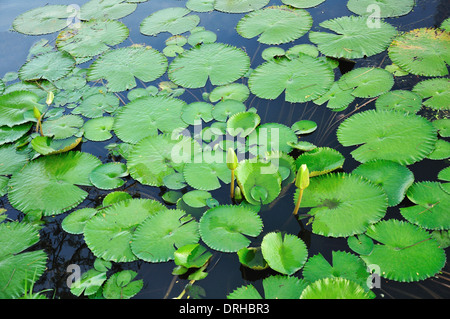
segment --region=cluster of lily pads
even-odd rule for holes
[[[165,48],[160,51],[146,44],[120,45],[129,37],[129,28],[119,20],[135,11],[142,0],[90,0],[81,6],[76,24],[67,24],[74,15],[74,6],[49,5],[24,12],[13,21],[14,31],[29,35],[58,34],[54,44],[42,39],[32,47],[26,63],[16,72],[7,73],[0,82],[0,195],[25,216],[22,221],[11,221],[6,214],[0,215],[0,298],[27,297],[27,289],[46,271],[46,252],[29,248],[39,241],[39,230],[45,226],[45,219],[66,213],[61,226],[69,234],[81,235],[97,261],[70,289],[75,296],[131,298],[143,288],[143,280],[131,269],[110,274],[112,263],[127,263],[139,260],[151,263],[174,262],[173,275],[186,276],[190,285],[207,277],[212,251],[236,255],[242,265],[254,270],[271,269],[278,273],[263,279],[264,296],[251,284],[234,289],[226,298],[375,298],[366,280],[371,276],[370,265],[377,265],[385,279],[403,282],[421,281],[439,273],[446,263],[445,248],[449,245],[450,171],[448,166],[430,181],[416,181],[408,166],[426,159],[445,161],[450,155],[449,132],[450,120],[446,118],[431,121],[417,114],[423,107],[439,111],[450,110],[450,82],[447,75],[450,58],[449,18],[438,28],[426,28],[403,32],[381,19],[375,28],[368,21],[367,5],[379,5],[383,19],[407,14],[414,8],[414,1],[347,1],[348,9],[355,14],[321,22],[319,31],[311,31],[312,18],[307,9],[321,4],[325,0],[282,0],[282,4],[269,6],[269,0],[187,0],[184,6],[171,7],[152,13],[141,22],[140,32],[150,38],[168,32]],[[353,149],[351,156],[361,164],[349,173],[342,170],[345,158],[338,150],[301,140],[318,129],[315,122],[303,119],[290,126],[274,122],[263,123],[256,109],[245,104],[251,94],[258,98],[272,100],[283,96],[290,103],[310,102],[340,113],[359,98],[374,101],[374,108],[351,115],[337,129],[338,142]],[[285,189],[298,184],[299,169],[307,167],[309,182],[296,190],[292,204],[299,203],[298,219],[310,226],[315,235],[347,238],[350,252],[334,251],[331,264],[320,254],[310,257],[304,240],[283,230],[263,233],[264,211]],[[246,50],[218,41],[215,33],[201,26],[198,13],[215,11],[243,15],[235,27],[239,36],[267,45],[261,55],[266,62],[254,67]],[[385,68],[373,66],[358,67],[340,76],[337,68],[341,59],[356,60],[386,51],[392,63]],[[132,197],[125,189],[128,181],[165,190],[160,200]],[[118,138],[105,147],[112,156],[104,160],[80,149],[83,143],[106,142]],[[392,90],[397,78],[410,74],[421,76],[422,80],[410,90]],[[93,188],[110,192],[97,207],[81,205]],[[397,206],[406,199],[413,204],[399,207],[403,220],[385,218],[388,208]],[[181,96],[212,85],[210,93],[203,90],[196,102],[188,103]],[[226,187],[232,190],[228,202],[214,197],[213,191]],[[297,44],[285,49],[279,45],[293,42],[307,36],[312,44]]]

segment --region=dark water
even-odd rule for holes
[[[64,298],[74,298],[66,284],[68,264],[78,264],[83,272],[93,267],[95,258],[85,244],[82,235],[69,235],[61,229],[61,222],[67,213],[55,217],[45,218],[46,225],[41,232],[41,240],[34,249],[45,249],[48,255],[48,269],[35,287],[35,291],[50,289],[49,297]],[[301,119],[311,119],[319,125],[317,131],[303,139],[319,146],[333,147],[347,157],[343,169],[348,173],[359,164],[352,159],[350,152],[354,149],[342,147],[336,139],[335,133],[340,121],[351,114],[355,107],[366,101],[356,99],[345,112],[335,113],[323,107],[317,107],[312,103],[294,104],[285,102],[283,96],[273,101],[261,100],[251,95],[245,105],[257,108],[262,123],[275,122],[290,125]],[[33,8],[48,4],[76,4],[81,5],[87,1],[68,0],[50,1],[0,0],[0,78],[8,71],[17,71],[25,61],[32,44],[42,38],[54,43],[57,34],[42,36],[27,36],[9,31],[12,22],[17,15]],[[261,236],[255,239],[251,246],[258,246],[265,232],[282,230],[292,234],[297,234],[307,243],[309,256],[320,253],[330,262],[332,250],[350,251],[344,238],[328,238],[312,234],[309,227],[304,227],[292,217],[293,203],[293,187],[284,190],[279,199],[260,213],[264,223],[264,230]],[[222,298],[239,286],[251,283],[262,293],[261,279],[276,272],[266,271],[252,271],[241,266],[236,254],[217,253],[213,252],[213,259],[207,270],[210,275],[195,284],[204,289],[206,298]],[[173,262],[155,264],[139,261],[131,263],[114,264],[113,271],[131,269],[138,272],[138,279],[144,279],[144,287],[135,298],[172,298],[178,296],[188,281],[172,276]],[[217,41],[244,48],[252,60],[253,69],[262,63],[261,52],[268,46],[240,37],[234,29],[242,14],[208,13],[194,13],[200,16],[200,26],[217,33]],[[450,298],[450,268],[446,264],[443,275],[420,282],[407,284],[382,280],[381,289],[373,289],[378,298]],[[450,4],[448,0],[418,1],[413,11],[405,17],[385,19],[401,32],[423,27],[437,27],[449,14]],[[159,1],[152,0],[140,4],[134,13],[122,19],[130,30],[130,37],[120,46],[126,46],[136,43],[144,43],[161,51],[169,34],[161,34],[156,37],[143,36],[139,30],[140,22],[153,12],[167,7],[184,6],[185,1],[169,0]],[[323,4],[308,10],[314,19],[312,30],[319,29],[319,23],[328,19],[353,14],[347,10],[344,0],[326,0]],[[441,169],[448,165],[442,161],[425,160],[410,167],[414,173],[416,181],[433,180]],[[120,190],[126,189],[133,197],[151,198],[159,200],[164,189],[143,186],[130,179]],[[81,145],[81,150],[96,155],[104,162],[110,159],[105,148],[107,144],[120,141],[115,138],[104,142],[88,142]],[[391,63],[385,52],[366,59],[359,59],[354,67],[373,66],[385,66]],[[86,187],[89,192],[88,198],[78,207],[97,207],[108,192]],[[413,75],[397,79],[393,89],[410,89],[422,79]],[[211,91],[212,86],[201,90],[192,90],[180,97],[189,103],[201,98],[202,90]],[[9,218],[20,219],[24,216],[10,206],[6,197],[0,198],[0,206],[7,207]],[[222,204],[228,204],[228,188],[211,192]],[[389,209],[386,218],[401,218],[398,207]],[[281,46],[287,48],[296,44],[309,43],[307,35],[293,42]],[[269,5],[276,5],[282,2],[272,0]],[[374,107],[373,103],[363,107],[369,109]],[[401,205],[409,205],[406,199]],[[166,74],[161,80],[168,80]]]

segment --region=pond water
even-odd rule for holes
[[[312,103],[286,103],[283,97],[273,100],[262,100],[251,95],[245,105],[257,108],[262,123],[275,122],[290,125],[301,119],[314,120],[318,125],[317,131],[304,138],[310,143],[335,148],[347,158],[342,171],[350,171],[359,164],[349,155],[353,148],[345,148],[336,140],[336,129],[341,121],[352,113],[355,106],[366,101],[356,99],[346,111],[336,113]],[[70,235],[61,228],[61,223],[66,214],[46,219],[46,226],[41,232],[41,240],[37,246],[48,253],[48,269],[35,286],[35,290],[51,289],[47,296],[58,298],[74,298],[67,286],[67,267],[71,264],[78,264],[83,271],[91,268],[95,258],[84,242],[82,235]],[[0,7],[0,77],[10,71],[17,71],[27,58],[29,48],[41,38],[47,39],[53,43],[57,34],[38,36],[28,36],[10,31],[12,20],[22,12],[47,4],[76,4],[80,6],[88,1],[66,0],[51,1],[47,0],[0,0]],[[292,234],[298,234],[307,244],[309,257],[321,253],[327,260],[331,260],[331,252],[338,250],[350,251],[345,238],[329,238],[313,234],[310,227],[305,227],[292,217],[294,187],[290,187],[272,204],[261,213],[264,223],[264,233],[274,230],[282,230]],[[253,271],[241,266],[236,254],[214,253],[206,278],[196,284],[203,288],[206,298],[222,298],[238,287],[251,283],[262,292],[262,279],[276,272],[270,271]],[[173,262],[158,264],[137,261],[130,263],[115,263],[112,270],[131,269],[138,272],[138,279],[144,279],[144,287],[135,298],[173,298],[183,290],[188,280],[173,277],[171,273],[174,266]],[[217,41],[244,48],[252,60],[252,68],[262,64],[261,52],[268,46],[241,37],[236,33],[235,26],[243,14],[227,14],[214,11],[207,13],[197,13],[200,17],[200,26],[217,33]],[[442,276],[415,283],[404,283],[382,280],[381,288],[374,290],[378,298],[450,298],[450,268],[446,265]],[[401,32],[423,27],[437,27],[450,13],[450,2],[446,0],[436,0],[426,1],[418,0],[413,11],[404,17],[385,19]],[[172,0],[159,1],[151,0],[140,4],[135,12],[121,20],[130,29],[130,37],[120,46],[126,46],[136,43],[144,43],[160,51],[164,48],[168,34],[161,34],[155,37],[143,36],[138,29],[141,21],[153,12],[167,7],[184,6],[186,1]],[[342,0],[327,0],[320,5],[307,11],[313,16],[312,30],[317,30],[320,22],[328,19],[352,14]],[[442,161],[424,160],[410,167],[414,173],[416,181],[425,181],[448,165]],[[142,186],[131,179],[120,189],[125,189],[135,197],[161,199],[162,189]],[[96,155],[101,161],[107,161],[109,156],[105,146],[111,143],[120,142],[116,137],[105,142],[83,143],[80,150]],[[388,55],[384,52],[366,59],[358,59],[355,67],[388,65]],[[90,190],[88,198],[78,207],[93,207],[99,204],[108,192],[92,188],[85,188]],[[408,76],[398,81],[392,89],[410,88],[420,81],[420,77]],[[22,214],[11,207],[5,195],[0,201],[0,205],[8,209],[8,216],[13,219],[22,219]],[[189,103],[201,98],[202,90],[191,90],[180,97]],[[211,193],[222,203],[228,203],[228,187]],[[387,216],[398,218],[401,205],[388,210]],[[294,42],[281,46],[287,48],[294,44],[309,43],[308,37],[304,36]],[[253,241],[257,246],[262,239],[262,235]],[[270,5],[278,5],[282,2],[271,0]],[[367,109],[374,108],[374,102],[363,108]],[[345,66],[340,70],[345,73]],[[208,91],[211,87],[202,89]]]

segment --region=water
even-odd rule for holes
[[[67,286],[67,267],[71,264],[78,264],[83,272],[92,268],[95,258],[85,244],[82,235],[70,235],[61,229],[61,222],[67,213],[58,216],[46,218],[46,226],[41,232],[41,241],[32,249],[44,249],[48,255],[48,269],[35,286],[35,290],[52,289],[48,296],[58,298],[74,298]],[[301,119],[309,119],[318,123],[318,131],[303,139],[317,145],[335,148],[347,158],[342,171],[349,172],[359,164],[350,157],[351,148],[343,148],[336,139],[335,132],[341,120],[352,112],[354,107],[361,104],[364,100],[357,100],[344,112],[334,113],[323,107],[317,107],[313,103],[295,104],[284,102],[284,96],[272,101],[263,100],[250,96],[246,103],[248,107],[256,107],[263,123],[274,122],[290,125]],[[57,34],[38,36],[26,36],[9,30],[12,22],[17,15],[30,9],[48,4],[76,4],[80,6],[87,1],[63,0],[52,2],[41,0],[28,1],[22,0],[0,0],[0,54],[1,58],[0,77],[10,71],[17,71],[25,61],[31,45],[43,37],[53,43]],[[284,190],[279,199],[260,213],[264,223],[264,233],[251,244],[258,246],[264,234],[270,231],[281,230],[298,235],[307,243],[309,256],[320,253],[330,262],[333,249],[349,251],[345,238],[327,238],[312,234],[309,227],[303,228],[291,215],[293,208],[293,187]],[[203,288],[207,298],[221,299],[239,286],[251,283],[262,293],[261,279],[276,272],[270,271],[253,271],[241,266],[236,254],[215,253],[207,270],[210,275],[196,284]],[[183,290],[188,280],[172,277],[173,262],[157,264],[138,262],[114,264],[113,271],[131,269],[138,272],[138,279],[144,279],[144,287],[135,298],[174,298]],[[240,37],[234,29],[243,14],[197,13],[201,18],[200,26],[217,33],[217,41],[244,48],[252,60],[252,68],[262,63],[261,52],[268,46]],[[373,290],[379,298],[450,298],[448,281],[450,270],[446,264],[444,278],[431,278],[423,282],[407,284],[382,280],[381,288]],[[385,20],[403,31],[424,27],[437,27],[449,14],[450,4],[447,0],[419,1],[411,13],[406,16]],[[153,12],[167,7],[184,6],[185,1],[170,0],[160,1],[152,0],[138,5],[138,9],[131,15],[121,19],[130,30],[130,37],[120,46],[126,46],[136,43],[144,43],[162,51],[167,34],[161,34],[156,37],[143,36],[139,31],[140,22]],[[308,9],[314,19],[312,30],[318,29],[321,21],[350,14],[342,0],[327,0],[316,8]],[[432,179],[446,164],[442,161],[425,160],[411,166],[417,182]],[[122,187],[135,197],[160,199],[163,189],[142,186],[131,179]],[[108,144],[121,141],[114,138],[105,142],[83,143],[81,150],[95,155],[105,162],[110,158],[104,147]],[[100,204],[103,198],[108,192],[88,187],[89,196],[79,207],[94,207]],[[383,67],[390,63],[385,52],[369,58],[359,60],[354,67],[372,66],[377,65]],[[392,89],[409,89],[420,81],[420,77],[408,76],[401,80],[397,79],[396,84]],[[212,87],[184,93],[181,97],[189,103],[201,98],[201,91],[211,91]],[[10,206],[5,196],[0,199],[0,205],[8,209],[9,218],[20,219],[24,216]],[[228,190],[226,187],[211,193],[222,203],[228,203]],[[390,209],[385,218],[400,218],[398,207]],[[295,44],[310,43],[305,36],[281,47],[287,48]],[[281,1],[271,1],[269,5],[278,5]],[[364,109],[374,108],[374,103],[367,105]],[[161,80],[168,80],[166,74]]]

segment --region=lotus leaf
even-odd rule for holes
[[[24,165],[28,163],[30,157],[26,153],[22,152],[18,152],[14,145],[8,144],[6,145],[0,146],[0,175],[10,175],[14,173],[24,167]]]
[[[188,206],[196,208],[206,207],[208,199],[212,198],[212,196],[208,191],[202,190],[193,190],[188,192],[183,195],[183,200]]]
[[[380,15],[376,18],[381,18],[396,17],[405,15],[412,11],[415,4],[415,0],[389,0],[385,1],[369,0],[350,0],[346,3],[349,10],[359,15],[364,16],[375,14]],[[371,9],[376,7],[376,9]]]
[[[55,139],[51,137],[45,136],[36,136],[30,143],[33,149],[40,154],[45,155],[51,155],[66,152],[71,150],[78,146],[81,143],[82,139],[81,137],[77,138],[78,137],[71,137],[64,139]]]
[[[450,62],[450,33],[439,29],[425,28],[420,28],[398,35],[392,42],[388,49],[389,56],[393,63],[397,65],[402,69],[408,72],[416,75],[433,76],[444,76],[448,74],[447,66]]]
[[[258,214],[248,208],[241,206],[222,205],[206,210],[199,222],[199,229],[202,240],[211,248],[219,251],[228,252],[236,252],[250,244],[251,240],[245,236],[255,237],[259,235],[263,226],[262,221]]]
[[[139,291],[143,288],[144,284],[142,279],[137,280],[133,280],[137,275],[137,273],[131,270],[124,270],[114,274],[108,279],[104,285],[103,290],[103,296],[107,299],[129,299],[136,295]]]
[[[410,222],[415,224],[423,228],[434,230],[443,230],[450,229],[450,220],[448,212],[448,208],[450,207],[450,194],[446,193],[440,186],[441,184],[437,182],[430,182],[418,182],[414,184],[408,189],[407,196],[415,205],[407,207],[401,207],[400,210],[402,216]]]
[[[84,123],[83,119],[79,116],[75,115],[64,115],[59,118],[52,120],[46,120],[42,125],[42,130],[44,135],[53,137],[55,139],[65,139],[77,134]]]
[[[100,20],[115,19],[119,19],[124,17],[134,12],[137,8],[137,4],[130,2],[135,2],[137,1],[115,0],[90,0],[82,5],[79,14],[81,20],[87,20],[96,19]]]
[[[369,265],[374,264],[380,266],[380,273],[379,275],[387,279],[404,282],[409,282],[422,280],[433,276],[441,270],[445,263],[445,252],[431,236],[427,231],[407,222],[393,219],[381,221],[372,226],[368,229],[366,235],[378,242],[370,254],[360,256]]]
[[[154,262],[163,262],[174,259],[174,253],[176,249],[185,245],[197,243],[199,239],[198,224],[192,217],[188,215],[182,210],[173,210],[165,209],[155,214],[148,218],[140,225],[136,229],[131,242],[131,248],[134,254],[145,261]]]
[[[265,261],[261,251],[261,247],[244,247],[237,252],[238,257],[241,264],[251,269],[258,270],[266,269],[268,266],[267,262]]]
[[[374,293],[365,291],[364,288],[359,285],[353,281],[343,278],[340,277],[336,278],[326,278],[320,279],[309,285],[304,289],[299,299],[372,299],[376,297]]]
[[[312,19],[310,15],[306,10],[291,8],[287,6],[272,6],[264,9],[253,11],[242,18],[238,23],[235,30],[244,38],[252,38],[259,35],[258,42],[266,44],[278,44],[291,42],[299,38],[308,32],[312,25]]]
[[[312,216],[312,229],[313,233],[325,236],[334,237],[345,237],[362,233],[372,224],[376,223],[385,215],[387,207],[387,197],[384,191],[379,187],[357,175],[344,173],[330,173],[332,174],[323,175],[312,178],[309,186],[304,191],[300,207],[306,208],[310,208],[308,214]],[[294,201],[297,202],[298,190],[297,190],[294,197]]]
[[[340,110],[347,107],[351,103],[354,101],[355,97],[352,93],[354,91],[351,89],[342,89],[338,82],[334,82],[328,92],[313,101],[316,105],[323,105],[325,102],[328,108],[335,110]]]
[[[290,6],[297,8],[311,8],[317,6],[325,1],[326,0],[282,0],[283,3]]]
[[[427,157],[428,159],[437,160],[441,160],[450,158],[450,142],[440,139],[438,139],[435,144],[435,148]]]
[[[168,175],[163,178],[163,183],[167,188],[176,190],[179,189],[186,187],[186,183],[184,177],[182,173],[181,173],[176,172],[169,175]]]
[[[100,160],[91,154],[71,151],[59,154],[41,157],[31,162],[21,170],[13,174],[10,180],[8,198],[13,207],[26,213],[37,211],[41,211],[44,216],[50,216],[56,214],[60,214],[80,204],[87,196],[87,192],[74,185],[87,186],[92,186],[88,176],[94,168],[101,164]]]
[[[215,0],[214,5],[215,10],[224,12],[229,13],[243,13],[255,10],[259,10],[269,3],[269,0]]]
[[[227,85],[217,87],[210,93],[209,98],[210,101],[213,102],[229,100],[229,99],[238,101],[243,102],[248,98],[250,92],[247,86],[243,84],[237,83],[232,83]]]
[[[264,156],[266,152],[279,151],[287,154],[291,152],[292,148],[288,143],[296,143],[298,139],[296,134],[292,129],[285,125],[277,123],[264,123],[256,128],[248,137],[248,143],[250,148],[250,152],[255,155]]]
[[[225,100],[217,103],[212,109],[212,116],[213,116],[215,120],[222,122],[226,122],[228,118],[237,113],[243,112],[247,111],[245,106],[242,102],[234,100]]]
[[[440,136],[443,137],[450,137],[450,119],[446,118],[442,118],[444,119],[439,119],[435,120],[432,122],[433,126],[437,129]],[[1,127],[0,130],[1,132]]]
[[[337,169],[342,168],[345,160],[344,156],[336,150],[328,147],[319,147],[307,152],[297,157],[296,162],[297,170],[302,164],[306,164],[308,168],[311,177],[326,174]]]
[[[53,81],[59,80],[71,72],[75,65],[75,60],[69,53],[62,51],[53,51],[38,56],[25,63],[19,70],[19,76],[22,81],[26,81],[46,79],[46,80]]]
[[[227,132],[232,136],[236,136],[245,137],[251,134],[259,124],[261,120],[259,114],[252,112],[249,111],[237,113],[231,116],[230,117],[227,122]]]
[[[272,269],[283,274],[292,275],[303,267],[307,259],[308,253],[306,245],[301,239],[296,236],[289,234],[283,234],[279,232],[270,232],[264,236],[261,245],[261,250],[264,258]]]
[[[207,12],[212,11],[214,10],[214,6],[215,0],[188,0],[186,3],[186,7],[189,9],[193,11],[200,12]]]
[[[91,119],[85,122],[83,127],[84,133],[84,137],[89,140],[94,141],[105,141],[111,138],[113,135],[109,132],[112,130],[114,122],[114,117],[100,117]]]
[[[47,6],[38,7],[21,14],[15,18],[12,25],[14,30],[21,33],[29,35],[37,35],[53,33],[62,29],[68,26],[68,18],[74,15],[75,11],[75,8],[65,5],[45,5]]]
[[[194,125],[198,124],[202,119],[205,123],[213,120],[212,114],[211,112],[213,105],[206,102],[197,101],[187,105],[184,105],[182,111],[181,115],[181,119],[186,123],[190,125]]]
[[[340,143],[345,146],[361,145],[351,153],[354,158],[363,163],[371,160],[380,159],[391,160],[399,163],[403,165],[408,165],[421,160],[427,156],[434,149],[437,138],[436,131],[431,123],[424,118],[413,114],[409,114],[391,111],[381,111],[369,110],[354,115],[342,122],[337,131],[337,136]]]
[[[154,200],[146,199],[131,199],[117,202],[103,209],[86,223],[84,227],[84,237],[86,243],[95,256],[107,260],[118,262],[128,262],[138,259],[131,250],[130,242],[137,226],[142,223],[150,216],[154,215],[161,211],[165,210],[164,205]]]
[[[107,81],[106,87],[112,92],[116,92],[134,88],[136,85],[135,77],[145,82],[149,82],[158,78],[165,73],[167,66],[167,58],[161,53],[154,49],[146,47],[125,47],[107,51],[91,64],[87,73],[87,77],[89,81],[96,81],[102,79]]]
[[[394,79],[391,73],[383,69],[367,67],[360,68],[354,69],[342,76],[337,82],[342,90],[352,90],[351,94],[356,97],[367,98],[375,97],[388,91],[394,86]]]
[[[261,56],[265,61],[275,60],[278,58],[285,56],[286,52],[283,48],[276,46],[272,46],[263,50],[262,54],[261,52]]]
[[[83,234],[85,224],[93,217],[99,212],[93,208],[89,208],[85,207],[87,208],[82,208],[75,211],[71,213],[66,217],[63,220],[61,224],[62,228],[68,233],[73,234]]]
[[[404,90],[393,90],[395,91],[390,91],[383,94],[378,98],[375,104],[377,110],[392,110],[404,112],[409,113],[416,113],[420,110],[422,105],[422,101],[421,97],[417,94],[413,92]]]
[[[361,234],[357,235],[348,237],[347,242],[350,249],[351,249],[358,254],[362,255],[366,255],[370,254],[373,249],[374,245],[373,241],[371,238],[364,234]]]
[[[385,50],[390,44],[393,38],[397,33],[396,28],[384,21],[379,21],[379,27],[372,27],[368,25],[366,17],[356,16],[346,16],[324,21],[320,23],[321,27],[336,33],[324,32],[309,32],[310,41],[317,45],[319,49],[324,55],[337,58],[355,59],[377,54]]]
[[[142,21],[140,27],[141,33],[151,36],[155,36],[162,32],[168,32],[174,35],[182,34],[192,29],[197,26],[200,21],[199,16],[195,15],[187,15],[191,12],[188,9],[180,7],[170,7],[157,11],[153,13]]]
[[[25,91],[14,91],[0,96],[0,127],[3,126],[13,127],[17,125],[32,121],[36,121],[33,114],[34,107],[42,111],[43,106],[37,102],[40,100],[39,96],[31,92]]]
[[[168,45],[162,51],[165,56],[170,57],[175,57],[179,54],[183,53],[185,51],[181,46],[175,45]]]
[[[250,65],[250,60],[244,51],[235,47],[221,43],[209,43],[194,47],[175,58],[169,66],[168,73],[170,79],[178,85],[188,88],[197,88],[204,87],[209,77],[212,85],[224,85],[235,81],[243,76],[247,71]]]
[[[201,30],[203,31],[191,32],[191,34],[188,38],[188,42],[191,46],[195,46],[201,44],[209,43],[213,43],[217,41],[217,36],[214,32],[207,30]]]
[[[135,100],[123,106],[115,117],[114,128],[114,132],[122,141],[135,144],[144,138],[150,136],[154,136],[158,134],[158,130],[167,134],[182,130],[189,125],[183,121],[181,117],[183,110],[187,107],[185,102],[179,99],[161,96],[147,96]]]
[[[268,61],[257,67],[251,74],[249,78],[249,87],[252,93],[261,98],[268,99],[275,99],[285,91],[285,100],[289,102],[304,102],[314,100],[321,96],[329,90],[334,80],[334,74],[330,66],[324,61],[305,55],[292,60],[286,59],[279,61]]]
[[[189,138],[181,137],[172,138],[167,134],[152,136],[143,139],[134,146],[131,151],[129,156],[127,165],[131,176],[142,184],[154,186],[163,186],[163,178],[175,172],[181,172],[185,163],[189,163],[193,161],[195,155],[200,153],[200,148],[199,144]]]
[[[424,99],[423,105],[431,108],[437,110],[450,110],[450,80],[445,78],[435,78],[421,81],[413,87],[413,91],[419,95]]]
[[[108,190],[117,188],[123,185],[126,182],[120,178],[128,175],[127,166],[123,163],[114,162],[110,162],[98,166],[92,170],[89,176],[92,184],[96,187],[100,189],[106,189]]]

